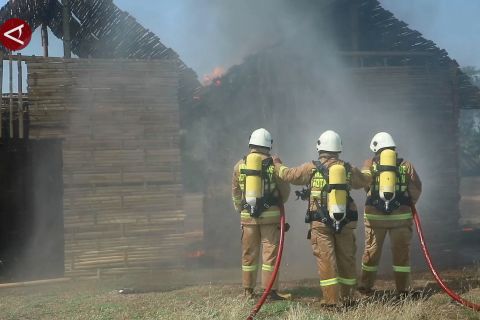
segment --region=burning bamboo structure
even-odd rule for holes
[[[368,143],[375,132],[391,131],[399,145],[400,155],[416,163],[426,190],[419,205],[419,211],[423,213],[429,240],[434,244],[435,253],[452,248],[451,236],[458,230],[459,208],[458,114],[462,108],[480,108],[480,92],[458,68],[458,64],[432,42],[397,19],[376,0],[357,0],[353,1],[299,1],[297,6],[305,11],[308,28],[302,28],[276,45],[251,55],[241,64],[232,68],[214,84],[203,90],[200,99],[190,108],[196,111],[194,123],[206,122],[203,127],[192,125],[189,135],[192,145],[203,138],[209,141],[205,154],[211,154],[218,150],[228,150],[225,156],[212,159],[204,159],[204,165],[209,165],[208,178],[205,219],[207,243],[211,252],[218,251],[220,261],[235,261],[235,255],[225,258],[228,253],[238,251],[238,244],[226,241],[236,232],[237,217],[224,213],[232,210],[227,176],[231,175],[231,167],[246,150],[249,133],[260,126],[271,129],[274,139],[274,149],[293,166],[315,157],[312,152],[316,137],[325,129],[336,129],[344,138],[348,157],[359,167],[368,156]],[[304,207],[289,203],[289,209],[297,219]],[[213,132],[230,132],[227,136],[217,136]],[[219,244],[231,243],[231,247],[223,250]],[[229,226],[219,231],[216,226]]]

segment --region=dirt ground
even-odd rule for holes
[[[6,289],[0,289],[0,320],[29,319],[83,319],[96,320],[119,319],[245,319],[256,301],[247,301],[240,296],[241,290],[239,283],[228,281],[235,275],[239,276],[238,270],[186,270],[162,272],[145,276],[131,276],[114,279],[90,280],[77,280],[56,284]],[[355,308],[332,311],[323,309],[319,304],[320,292],[317,279],[309,279],[282,283],[282,291],[293,294],[293,300],[267,303],[255,319],[320,319],[324,320],[379,319],[480,319],[480,314],[453,303],[449,297],[442,293],[432,278],[428,273],[415,273],[413,282],[415,289],[421,293],[418,298],[397,299],[391,290],[394,284],[391,280],[381,279],[376,283],[378,291],[374,297],[363,298]],[[480,303],[480,268],[476,267],[460,270],[452,270],[442,273],[449,285],[467,298]],[[125,289],[126,294],[120,294],[119,289]]]

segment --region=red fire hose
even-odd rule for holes
[[[416,228],[419,237],[422,250],[429,268],[440,287],[454,300],[463,305],[476,311],[480,311],[480,305],[464,299],[457,294],[448,287],[438,273],[433,265],[429,251],[426,245],[420,220],[418,213],[414,205],[412,205],[412,210]],[[253,320],[255,316],[260,310],[269,294],[277,276],[281,261],[283,250],[285,234],[285,213],[283,203],[280,206],[281,217],[280,226],[280,240],[278,254],[273,273],[269,283],[258,302],[252,310],[250,314],[247,318],[247,320]]]
[[[423,232],[420,221],[419,216],[416,209],[414,205],[412,205],[412,210],[417,232],[418,233],[422,250],[429,268],[440,287],[453,299],[459,303],[463,305],[476,311],[480,311],[480,304],[476,304],[464,299],[447,287],[443,280],[439,275],[432,263],[430,254],[427,247],[424,239]]]
[[[283,203],[279,204],[280,212],[280,239],[278,252],[277,257],[272,275],[270,281],[268,285],[265,289],[261,297],[247,318],[247,320],[253,320],[255,316],[260,310],[269,294],[274,283],[281,263],[282,256],[284,244],[285,232],[285,212]]]

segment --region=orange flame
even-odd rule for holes
[[[187,257],[190,258],[197,258],[201,257],[205,255],[205,251],[203,250],[198,250],[191,252],[187,254]]]
[[[216,86],[220,86],[221,85],[221,81],[220,78],[225,74],[225,70],[223,67],[219,66],[217,67],[215,67],[211,73],[206,75],[204,75],[202,83],[205,86],[211,85],[212,83],[216,85]]]

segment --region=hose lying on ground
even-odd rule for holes
[[[480,304],[476,304],[470,301],[464,299],[457,294],[446,285],[443,280],[439,275],[432,263],[430,254],[425,242],[423,232],[420,221],[418,213],[414,205],[412,205],[413,216],[417,232],[419,236],[421,247],[422,250],[429,268],[440,287],[453,299],[459,303],[463,305],[476,311],[480,311]]]
[[[285,211],[283,203],[279,204],[280,212],[280,239],[277,257],[272,274],[270,280],[261,297],[247,318],[247,320],[253,320],[255,316],[259,311],[267,298],[276,279],[281,262],[283,250],[285,234]]]
[[[436,270],[432,262],[430,254],[425,242],[424,236],[419,216],[415,206],[412,206],[413,217],[417,232],[419,236],[422,251],[426,260],[427,264],[435,279],[444,292],[448,294],[452,299],[461,304],[476,311],[480,311],[480,304],[477,304],[462,298],[447,286]],[[267,287],[264,291],[260,299],[247,318],[247,320],[253,320],[255,316],[259,311],[263,305],[270,292],[277,275],[281,261],[283,251],[285,231],[285,216],[283,203],[280,206],[281,215],[280,228],[280,243],[277,258],[270,281]]]

